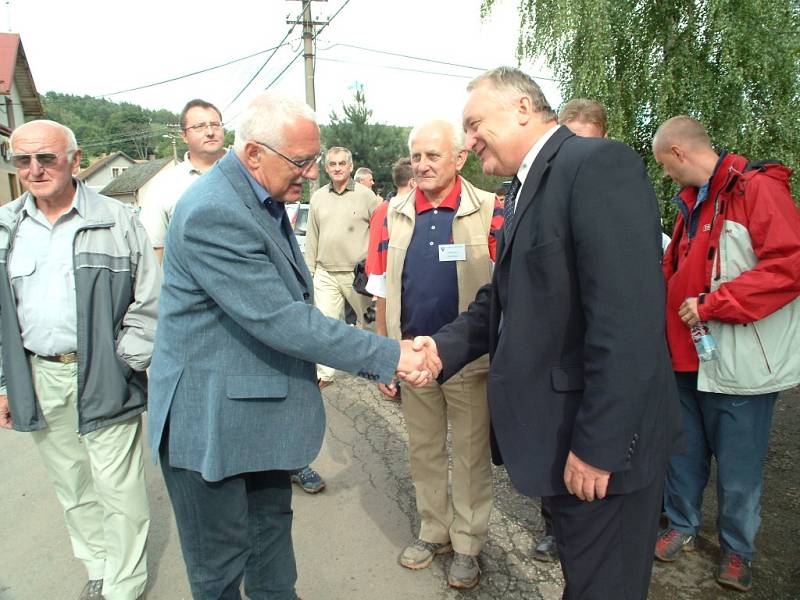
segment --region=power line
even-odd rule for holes
[[[274,48],[272,54],[270,54],[264,62],[243,87],[222,111],[224,112],[228,110],[252,83],[274,56],[279,48],[283,46],[288,38],[294,30],[297,24],[293,24],[289,29],[280,44]],[[305,0],[302,7],[301,12],[304,11],[306,6],[310,4],[311,0]]]
[[[332,22],[345,7],[349,4],[350,0],[345,0],[341,7],[328,19],[326,23],[315,32],[312,38],[313,41],[316,41],[317,36]],[[286,66],[264,89],[265,90],[269,89],[303,53],[302,49]]]
[[[264,89],[265,91],[278,81],[278,80],[299,57],[303,55],[304,50],[300,50],[292,59]]]
[[[376,65],[369,63],[339,59],[321,57],[317,57],[317,60],[347,64],[376,67],[386,69],[427,74],[466,79],[472,79],[473,75],[464,75],[451,73],[432,71],[395,66],[383,65]]]
[[[87,142],[79,144],[81,148],[86,148],[128,142],[140,137],[153,137],[161,134],[169,130],[167,126],[163,125],[159,125],[150,129],[131,132],[120,133],[117,137],[113,137],[102,139],[91,140]]]
[[[329,25],[331,21],[333,21],[344,8],[349,4],[350,0],[346,0],[339,9],[328,20],[320,29],[316,31],[314,35],[314,39]]]
[[[335,43],[322,50],[329,50],[337,46],[351,48],[379,54],[386,55],[439,64],[482,71],[488,70],[486,68],[443,61],[428,58],[418,57],[401,53],[380,50],[347,43]]]
[[[303,55],[304,50],[302,48],[286,65],[270,82],[264,89],[264,92],[277,82],[299,57]],[[340,7],[327,21],[320,29],[315,32],[311,40],[315,42],[317,37],[339,14],[346,7],[350,0],[346,0]],[[244,111],[240,111],[233,116],[229,118],[227,122],[232,122]]]
[[[380,50],[347,43],[335,43],[322,50],[329,50],[337,46],[351,48],[368,52],[419,61],[474,70],[483,72],[488,69],[485,67],[480,67],[421,57],[414,56],[401,53]],[[557,82],[557,79],[541,76],[530,75],[535,79]],[[387,68],[393,68],[386,65],[378,65]],[[448,74],[442,73],[429,72],[433,74]],[[322,59],[324,60],[335,61],[334,59]],[[347,62],[341,60],[337,62]],[[429,71],[419,71],[425,73]],[[356,64],[365,64],[363,63],[353,63]]]
[[[136,87],[105,94],[95,95],[98,98],[117,95],[125,93],[149,88],[183,79],[227,66],[235,63],[240,62],[271,51],[274,53],[285,44],[285,39],[277,46],[264,50],[217,65],[189,73],[164,80]]]

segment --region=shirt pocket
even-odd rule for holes
[[[32,275],[36,269],[36,260],[34,257],[26,256],[16,256],[12,254],[8,267],[9,277],[12,281],[15,279]]]

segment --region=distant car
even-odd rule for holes
[[[305,252],[305,238],[307,230],[310,206],[308,204],[294,203],[285,205],[286,211],[292,225],[298,245],[303,253]]]

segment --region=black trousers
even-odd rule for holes
[[[664,471],[662,467],[647,487],[627,494],[611,495],[599,501],[585,502],[572,495],[551,496],[546,500],[551,515],[565,581],[564,600],[647,600],[664,483]]]

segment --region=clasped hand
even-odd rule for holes
[[[421,387],[436,379],[441,372],[442,366],[434,340],[426,336],[419,336],[413,340],[404,340],[400,342],[401,353],[396,372],[396,377],[415,387]],[[388,396],[394,396],[396,392],[396,385],[393,381],[390,385],[379,385],[381,391]]]

